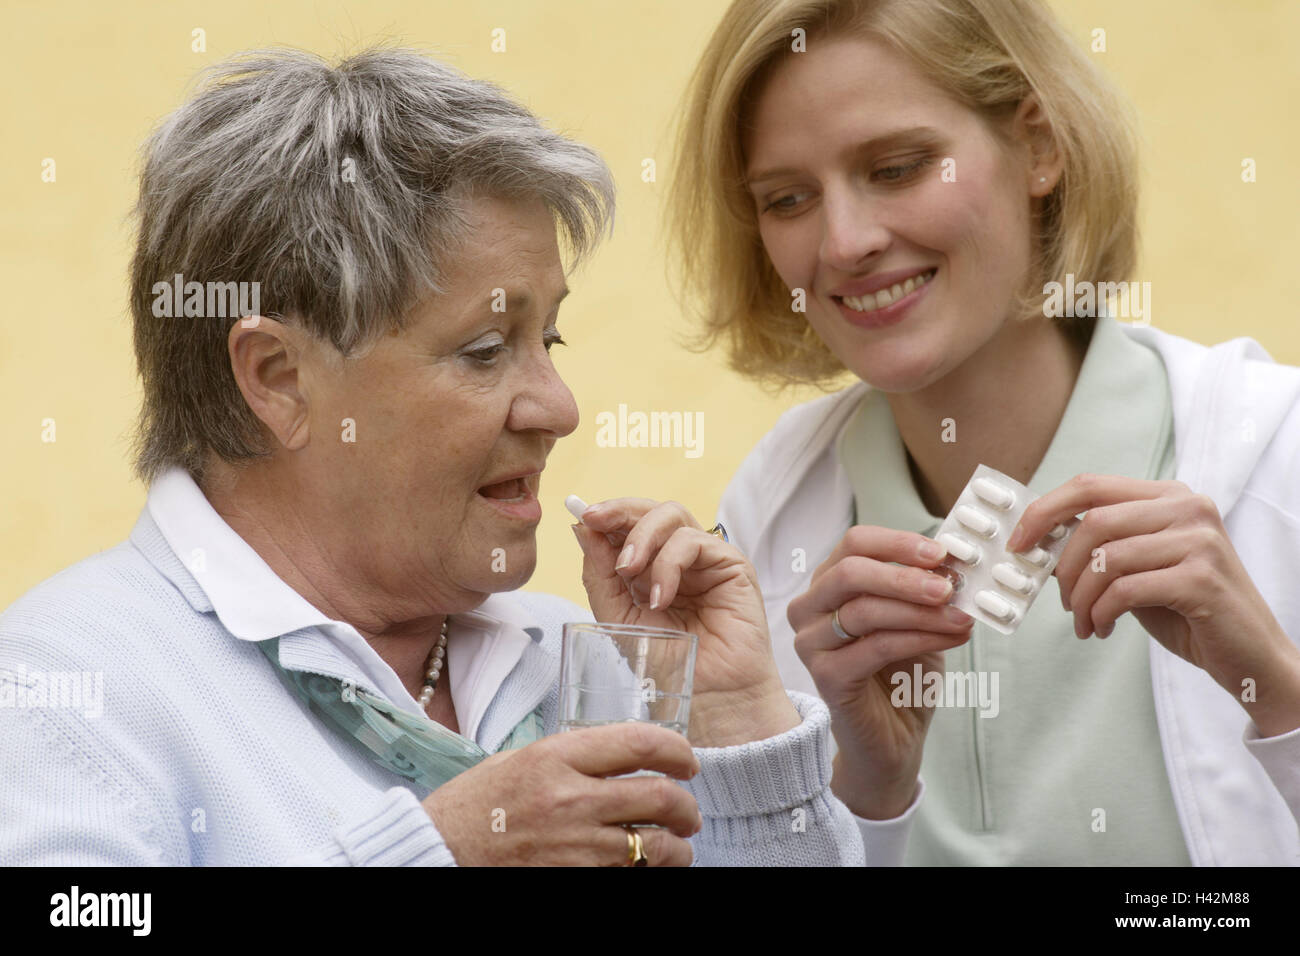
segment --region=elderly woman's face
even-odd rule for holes
[[[858,38],[827,39],[809,44],[808,52],[786,57],[759,93],[745,147],[747,171],[763,244],[776,272],[789,287],[806,290],[807,321],[842,363],[868,383],[889,392],[911,392],[939,380],[990,340],[1002,326],[1030,263],[1030,208],[1027,167],[1015,168],[981,119],[930,83],[908,59],[882,43]],[[885,306],[873,287],[884,276],[901,296]]]
[[[555,326],[560,300],[567,291],[552,218],[545,206],[477,198],[473,238],[448,274],[447,294],[430,299],[403,333],[384,337],[368,354],[341,364],[321,360],[312,376],[321,384],[310,397],[309,468],[349,536],[362,581],[396,593],[419,594],[444,611],[475,606],[485,593],[519,588],[531,575],[536,561],[535,530],[542,512],[537,497],[541,472],[555,440],[575,430],[579,416],[573,397],[554,369],[548,350],[559,337]],[[355,421],[355,442],[346,441],[343,420]]]

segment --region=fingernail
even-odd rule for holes
[[[947,554],[946,549],[941,545],[935,542],[926,541],[919,545],[918,551],[921,558],[927,560],[939,560]]]
[[[1007,543],[1007,550],[1014,552],[1020,547],[1024,533],[1021,525],[1017,524]]]
[[[652,586],[650,597],[650,602],[649,606],[651,610],[657,610],[659,605],[659,601],[661,594],[661,585],[657,583]]]
[[[952,587],[951,583],[946,579],[935,576],[932,580],[926,581],[923,586],[923,592],[926,596],[934,599],[938,599],[946,597],[951,593]]]
[[[627,566],[632,562],[634,553],[634,546],[629,543],[620,554],[615,566],[615,570],[620,570]]]
[[[955,624],[964,624],[969,623],[972,619],[970,616],[958,608],[951,606],[946,606],[943,610],[944,615],[947,620]]]
[[[588,507],[583,513],[583,517],[585,517],[599,513],[603,511],[603,504],[596,504]]]
[[[1112,623],[1105,626],[1104,628],[1097,632],[1097,636],[1101,638],[1108,638],[1113,631],[1115,625]]]
[[[581,548],[582,545],[582,539],[579,533],[580,524],[571,525],[571,529],[574,533],[575,537],[576,538]]]

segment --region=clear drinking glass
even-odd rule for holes
[[[559,730],[564,731],[627,721],[650,722],[687,735],[692,684],[698,637],[688,632],[641,626],[584,622],[564,624],[562,640]]]

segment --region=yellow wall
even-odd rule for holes
[[[785,407],[808,395],[770,398],[723,370],[717,357],[688,355],[674,341],[684,328],[664,282],[659,226],[676,96],[726,0],[372,0],[368,2],[209,0],[205,2],[27,3],[9,6],[0,64],[3,207],[0,241],[4,310],[0,344],[0,608],[60,568],[124,540],[144,501],[144,489],[131,480],[125,452],[138,398],[124,301],[135,150],[153,123],[182,102],[186,83],[198,68],[241,49],[285,43],[332,55],[387,36],[430,47],[470,74],[495,80],[560,131],[594,146],[615,170],[621,192],[616,236],[574,280],[560,320],[569,348],[556,350],[558,366],[579,399],[583,425],[554,451],[544,481],[539,570],[529,586],[582,601],[578,554],[561,501],[571,491],[591,501],[627,493],[683,501],[705,521],[740,459]],[[1106,29],[1108,51],[1095,57],[1137,104],[1145,128],[1142,279],[1150,281],[1156,326],[1207,343],[1249,334],[1281,361],[1300,365],[1300,340],[1292,317],[1299,294],[1300,129],[1291,120],[1300,97],[1299,4],[1289,0],[1056,0],[1053,5],[1082,44],[1095,26]],[[679,449],[597,448],[594,417],[622,402],[634,409],[704,412],[704,455],[692,461]],[[1248,155],[1258,162],[1258,183],[1242,184],[1239,163]],[[659,161],[659,182],[647,185],[639,178],[643,157]],[[490,52],[490,30],[506,28],[507,52]],[[41,162],[48,156],[57,162],[57,182],[41,182]],[[191,52],[193,28],[206,30],[206,53]],[[42,442],[42,420],[55,419],[57,441]]]

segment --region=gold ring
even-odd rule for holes
[[[628,853],[629,865],[643,867],[648,865],[648,859],[645,853],[641,835],[637,829],[628,825],[624,827],[627,832],[628,840]]]
[[[729,543],[729,537],[724,526],[720,523],[716,523],[712,528],[708,529],[708,533],[718,537],[726,543]]]

